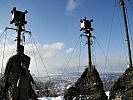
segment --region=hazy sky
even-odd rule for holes
[[[29,12],[26,16],[26,20],[28,21],[27,25],[25,26],[26,30],[32,31],[32,36],[26,34],[25,50],[25,54],[30,55],[31,59],[30,69],[32,73],[38,74],[45,74],[47,68],[48,73],[61,71],[65,69],[71,71],[80,71],[85,68],[81,66],[87,66],[87,49],[85,44],[86,40],[83,36],[82,40],[78,37],[84,32],[80,32],[80,19],[86,17],[88,20],[93,19],[92,26],[95,30],[91,33],[97,38],[93,40],[92,54],[93,62],[100,71],[121,71],[125,70],[127,63],[128,65],[127,52],[125,38],[125,31],[123,25],[123,20],[122,13],[120,9],[120,5],[113,0],[0,0],[0,31],[4,30],[5,27],[11,27],[15,28],[14,25],[10,25],[11,17],[10,12],[14,6],[19,10],[23,11],[27,10]],[[6,48],[4,54],[4,68],[7,60],[12,54],[15,54],[15,49],[16,43],[14,42],[16,33],[8,29],[6,37]],[[133,20],[132,21],[133,9],[133,1],[129,0],[124,0],[126,1],[126,5],[130,27],[130,35],[132,34]],[[5,37],[4,38],[4,34],[0,39],[0,59],[3,60],[3,45]],[[34,42],[32,42],[33,36],[34,38]],[[71,56],[70,62],[68,61]],[[133,49],[132,43],[131,48]],[[1,65],[2,67],[2,62]]]

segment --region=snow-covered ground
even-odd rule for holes
[[[38,98],[38,100],[64,100],[64,97],[63,96],[59,96],[57,97],[46,97]],[[107,91],[105,92],[109,99],[109,91]]]
[[[109,93],[111,92],[107,91],[105,92],[108,97],[109,100]]]
[[[64,97],[63,96],[59,96],[57,97],[46,97],[38,98],[38,100],[64,100]],[[109,99],[109,91],[107,91],[105,92]]]
[[[60,96],[56,97],[46,97],[38,98],[38,100],[64,100],[63,96]]]
[[[38,98],[38,100],[64,100],[64,97],[63,96],[59,96],[57,97],[46,97]],[[109,99],[109,91],[107,91],[105,92]]]

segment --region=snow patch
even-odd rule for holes
[[[111,92],[107,91],[105,92],[108,97],[109,100],[109,93]]]
[[[57,97],[46,97],[38,98],[38,100],[64,100],[64,97],[63,96],[59,96]]]

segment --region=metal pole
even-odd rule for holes
[[[19,25],[18,25],[17,29],[18,27],[17,32],[17,51],[21,43],[21,37],[22,27],[23,26]]]
[[[124,7],[125,3],[124,5],[124,0],[121,0],[121,3],[123,12],[124,22],[126,34],[127,42],[128,48],[129,62],[129,66],[131,69],[132,65],[132,58],[131,53],[130,42],[129,38],[128,27],[126,18],[125,5]]]
[[[89,66],[87,67],[92,67],[91,54],[91,41],[90,37],[91,39],[91,35],[90,31],[86,31],[87,42],[88,46],[88,64]]]

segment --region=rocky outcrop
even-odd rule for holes
[[[65,100],[73,100],[73,97],[76,100],[81,100],[79,99],[84,100],[106,100],[108,99],[103,88],[103,84],[99,76],[99,74],[95,68],[96,67],[88,67],[88,69],[87,67],[81,76],[77,81],[74,86],[74,87],[69,88],[66,92],[65,95]]]
[[[114,84],[111,88],[110,91],[110,100],[114,99],[113,100],[119,99],[122,100],[133,100],[133,68],[128,68],[123,74]]]

